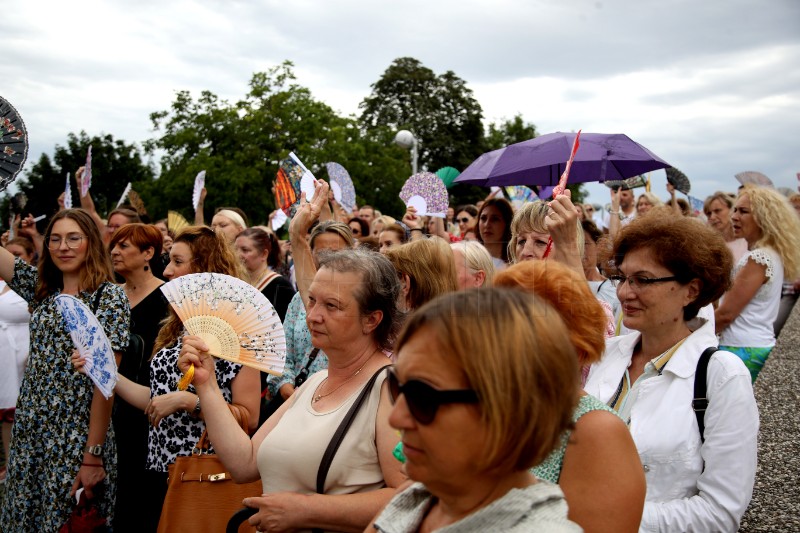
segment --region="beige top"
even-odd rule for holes
[[[361,391],[357,390],[340,406],[328,412],[316,412],[310,403],[314,392],[327,375],[327,369],[313,374],[302,387],[297,390],[294,403],[264,440],[258,451],[257,462],[265,493],[290,491],[308,494],[316,492],[316,479],[322,457],[336,430]],[[334,457],[326,479],[325,494],[348,494],[372,491],[386,486],[379,462],[376,441],[376,419],[380,398],[380,390],[386,374],[375,380],[372,391],[365,400]]]

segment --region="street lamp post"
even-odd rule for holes
[[[411,150],[411,155],[412,175],[417,174],[418,156],[418,140],[413,134],[413,133],[407,130],[399,130],[395,137],[394,142],[402,148]]]

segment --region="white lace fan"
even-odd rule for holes
[[[189,333],[201,337],[210,348],[209,353],[217,357],[248,366],[276,375],[282,375],[285,363],[286,349],[284,330],[277,312],[264,295],[248,283],[228,275],[212,273],[200,273],[181,276],[161,286],[161,290]],[[191,375],[186,375],[186,385],[191,379]]]

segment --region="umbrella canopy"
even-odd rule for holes
[[[557,185],[569,158],[576,133],[558,132],[544,135],[484,154],[477,159],[455,179],[455,183],[467,183],[482,186],[531,185],[548,186]],[[570,172],[569,183],[614,180],[620,180],[654,170],[672,166],[624,134],[582,133],[578,150]]]

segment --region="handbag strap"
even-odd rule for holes
[[[106,285],[106,282],[103,282],[98,288],[93,299],[92,312],[96,315],[99,307],[100,301]]]
[[[707,369],[711,356],[720,348],[716,347],[708,347],[701,355],[698,361],[694,383],[694,397],[692,403],[692,407],[695,413],[701,438],[701,442],[704,442],[704,416],[709,402],[707,396]]]
[[[389,365],[385,365],[375,372],[364,387],[356,400],[347,413],[334,434],[322,458],[317,476],[316,491],[320,494],[324,494],[324,484],[333,459],[347,432],[365,399],[369,394],[377,378]]]
[[[238,423],[245,433],[248,433],[249,421],[248,413],[240,404],[228,404],[229,409]],[[192,455],[207,454],[211,445],[207,429],[204,429],[199,441],[192,451]]]

